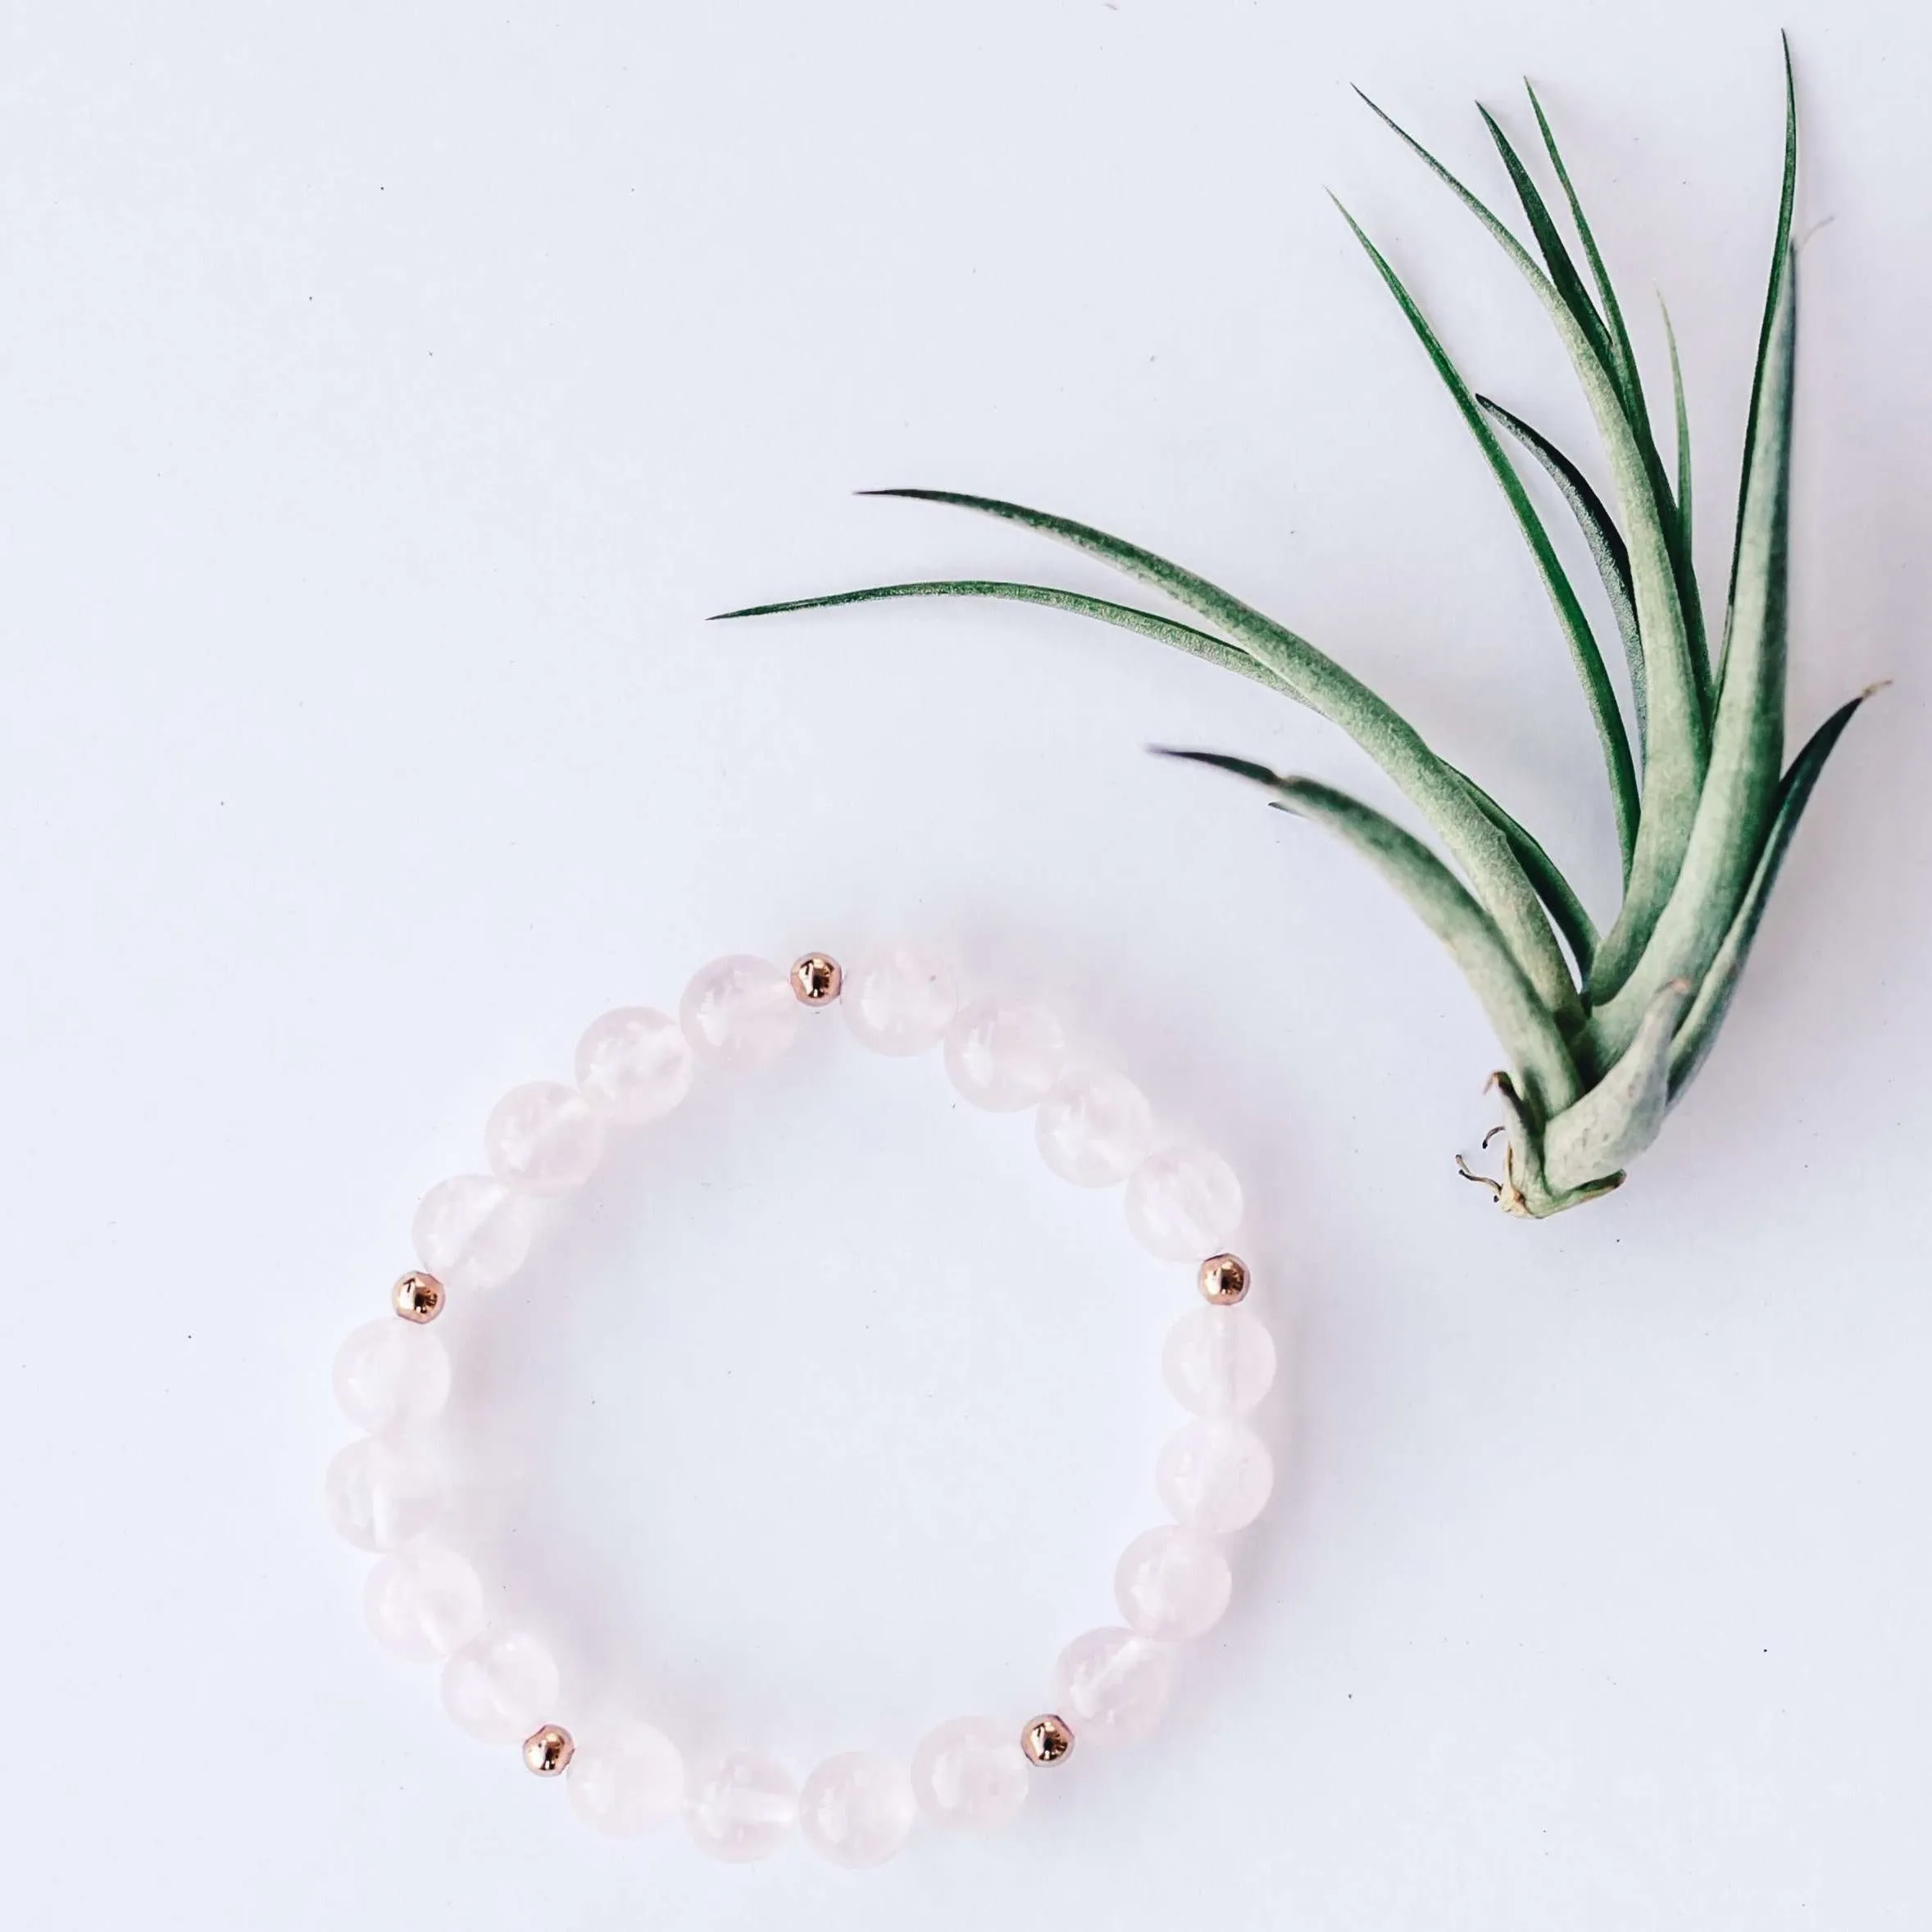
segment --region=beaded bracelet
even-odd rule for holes
[[[1142,1091],[1116,1072],[1067,1066],[1062,1031],[1048,1013],[985,998],[961,1006],[945,964],[914,945],[883,948],[846,973],[826,954],[807,954],[787,972],[754,957],[728,957],[703,969],[684,991],[678,1021],[647,1008],[621,1008],[593,1022],[578,1044],[575,1085],[543,1081],[514,1089],[493,1110],[484,1137],[491,1173],[445,1180],[423,1198],[411,1230],[420,1266],[394,1284],[393,1318],[357,1329],[337,1355],[333,1382],[341,1409],[366,1434],[336,1455],[325,1478],[326,1507],[344,1539],[380,1557],[365,1592],[367,1622],[383,1648],[405,1658],[441,1662],[443,1703],[459,1726],[484,1742],[518,1745],[532,1773],[565,1778],[574,1810],[598,1830],[629,1836],[682,1813],[693,1840],[722,1859],[750,1861],[776,1850],[794,1824],[828,1860],[851,1867],[878,1865],[899,1850],[918,1814],[944,1828],[984,1828],[1006,1821],[1025,1802],[1033,1769],[1058,1764],[1080,1740],[1101,1743],[1143,1736],[1157,1723],[1169,1697],[1173,1647],[1213,1627],[1230,1601],[1232,1573],[1218,1539],[1253,1521],[1273,1485],[1269,1451],[1243,1421],[1271,1386],[1276,1356],[1268,1330],[1245,1307],[1250,1271],[1228,1248],[1243,1218],[1240,1184],[1221,1157],[1197,1144],[1163,1144]],[[952,1084],[967,1102],[998,1113],[1034,1110],[1036,1144],[1052,1171],[1082,1189],[1125,1184],[1125,1219],[1135,1240],[1162,1261],[1193,1263],[1203,1301],[1174,1324],[1161,1357],[1166,1385],[1191,1418],[1160,1454],[1156,1489],[1173,1521],[1137,1537],[1120,1559],[1114,1582],[1123,1625],[1076,1637],[1057,1662],[1053,1709],[1017,1724],[971,1716],[942,1723],[919,1743],[908,1767],[862,1751],[830,1757],[798,1785],[783,1765],[759,1751],[736,1751],[688,1771],[675,1744],[653,1725],[634,1721],[576,1739],[557,1720],[561,1674],[547,1644],[525,1630],[489,1627],[477,1570],[438,1536],[449,1500],[439,1462],[420,1432],[443,1408],[452,1380],[449,1355],[431,1326],[448,1304],[505,1283],[522,1266],[545,1205],[589,1179],[611,1136],[662,1119],[686,1098],[699,1065],[741,1073],[772,1062],[793,1043],[806,1012],[838,1003],[859,1043],[884,1055],[908,1056],[941,1044]]]

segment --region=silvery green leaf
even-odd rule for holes
[[[1796,829],[1825,764],[1852,717],[1873,693],[1867,691],[1844,704],[1819,727],[1792,762],[1781,783],[1770,832],[1743,901],[1701,985],[1674,1043],[1671,1072],[1671,1099],[1673,1105],[1696,1075],[1716,1036],[1744,966]]]
[[[1732,924],[1757,864],[1778,793],[1784,739],[1791,434],[1796,348],[1797,275],[1789,263],[1780,282],[1780,301],[1766,351],[1761,411],[1747,483],[1736,586],[1710,768],[1676,886],[1641,960],[1620,991],[1593,1014],[1589,1027],[1600,1063],[1621,1055],[1659,986],[1678,977],[1701,983]]]
[[[1310,780],[1283,776],[1259,764],[1221,754],[1154,747],[1161,754],[1230,772],[1268,789],[1281,808],[1326,825],[1371,861],[1448,948],[1475,993],[1539,1112],[1566,1107],[1580,1091],[1575,1068],[1562,1034],[1523,973],[1493,919],[1428,848],[1380,812],[1343,793]]]
[[[1688,980],[1671,981],[1655,993],[1622,1057],[1575,1103],[1549,1120],[1543,1133],[1541,1153],[1543,1179],[1552,1192],[1561,1195],[1607,1179],[1648,1148],[1657,1134],[1667,1110],[1670,1059],[1673,1034],[1693,990]]]
[[[1511,230],[1448,169],[1371,101],[1369,104],[1484,225],[1541,301],[1562,339],[1589,402],[1608,460],[1622,516],[1646,670],[1649,727],[1640,816],[1623,906],[1597,952],[1591,984],[1594,998],[1607,997],[1629,974],[1667,900],[1686,846],[1708,753],[1708,730],[1699,673],[1694,666],[1678,584],[1674,544],[1675,508],[1659,496],[1656,460],[1633,427],[1619,375],[1602,361],[1587,327]]]

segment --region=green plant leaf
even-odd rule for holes
[[[1598,951],[1592,984],[1598,993],[1612,992],[1629,973],[1667,901],[1684,852],[1708,754],[1708,730],[1701,675],[1693,665],[1674,553],[1675,508],[1659,497],[1657,461],[1631,424],[1620,378],[1601,361],[1584,327],[1516,237],[1471,190],[1371,101],[1369,105],[1483,224],[1536,293],[1558,331],[1589,404],[1609,461],[1621,511],[1646,668],[1648,739],[1638,832],[1623,906]]]
[[[1525,80],[1525,85],[1546,152],[1565,197],[1601,301],[1612,352],[1609,366],[1625,398],[1626,411],[1632,420],[1648,420],[1640,373],[1614,285],[1548,117],[1534,86]]]
[[[1730,925],[1676,1036],[1671,1055],[1670,1099],[1674,1105],[1701,1069],[1725,1016],[1797,827],[1822,770],[1851,719],[1878,686],[1847,702],[1819,727],[1793,761],[1780,784],[1769,832],[1743,902]]]
[[[1675,497],[1682,550],[1688,555],[1692,552],[1693,531],[1692,451],[1686,396],[1677,339],[1666,305],[1659,296],[1659,305],[1666,334],[1672,377],[1675,420],[1676,471]]]
[[[1580,1091],[1575,1071],[1561,1032],[1534,992],[1494,921],[1447,867],[1418,840],[1373,808],[1316,781],[1283,776],[1259,764],[1221,754],[1152,747],[1159,754],[1225,771],[1268,789],[1282,808],[1326,825],[1374,864],[1448,948],[1480,1001],[1535,1107],[1543,1115],[1567,1107]]]
[[[1532,84],[1525,84],[1549,159],[1562,185],[1607,315],[1616,370],[1625,402],[1626,413],[1649,476],[1652,494],[1659,505],[1687,637],[1687,649],[1701,705],[1707,721],[1712,704],[1711,673],[1694,565],[1681,504],[1675,504],[1651,423],[1638,362],[1614,286],[1548,117]]]
[[[905,583],[746,607],[716,614],[711,621],[727,621],[893,599],[957,598],[993,599],[1029,603],[1088,616],[1172,646],[1202,660],[1250,678],[1284,695],[1294,695],[1278,675],[1242,648],[1195,628],[1143,610],[1048,586],[999,580],[948,580]]]
[[[1477,397],[1482,407],[1530,450],[1551,477],[1573,512],[1596,566],[1624,647],[1640,752],[1647,739],[1648,705],[1643,652],[1630,581],[1628,551],[1605,506],[1580,470],[1556,445],[1524,420],[1489,398]]]
[[[1457,775],[1507,839],[1571,952],[1580,979],[1587,979],[1598,937],[1589,912],[1562,872],[1534,837],[1473,780],[1458,770]]]
[[[1566,245],[1539,189],[1502,128],[1489,110],[1478,102],[1478,109],[1499,153],[1532,230],[1547,271],[1561,298],[1589,337],[1601,361],[1621,380],[1619,351],[1575,267]],[[1626,393],[1626,414],[1630,407]]]
[[[1780,784],[1785,687],[1790,456],[1796,348],[1797,275],[1788,264],[1764,366],[1763,402],[1748,477],[1725,675],[1720,698],[1709,771],[1676,887],[1637,966],[1615,996],[1593,1013],[1589,1026],[1598,1059],[1606,1062],[1621,1054],[1659,986],[1680,977],[1701,984],[1737,912],[1756,866]]]
[[[1540,1143],[1543,1181],[1553,1194],[1564,1195],[1607,1180],[1648,1148],[1657,1134],[1667,1110],[1669,1066],[1672,1036],[1692,991],[1689,980],[1671,980],[1654,995],[1627,1050],[1587,1093],[1548,1122]]]
[[[1570,1031],[1581,1026],[1583,1012],[1559,944],[1539,899],[1505,837],[1410,724],[1370,689],[1302,639],[1212,584],[1144,549],[1085,525],[1004,501],[918,488],[862,493],[963,507],[1035,530],[1104,560],[1128,575],[1157,588],[1210,621],[1276,675],[1284,692],[1342,728],[1372,758],[1427,818],[1501,929],[1539,996]]]
[[[1489,425],[1481,406],[1396,272],[1344,207],[1337,205],[1392,293],[1480,446],[1516,517],[1566,635],[1599,739],[1612,797],[1622,862],[1627,876],[1637,834],[1639,805],[1636,772],[1616,696],[1593,631],[1521,479]]]
[[[1798,139],[1794,75],[1789,34],[1781,35],[1785,79],[1786,130],[1780,200],[1743,442],[1739,512],[1729,589],[1725,632],[1718,674],[1720,689],[1728,666],[1744,548],[1748,489],[1756,461],[1757,443],[1778,313],[1783,299],[1784,284],[1794,261],[1790,239],[1794,207],[1798,155]]]

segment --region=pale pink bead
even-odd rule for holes
[[[407,1661],[427,1662],[446,1657],[475,1639],[484,1625],[484,1589],[474,1567],[458,1553],[435,1543],[420,1543],[382,1558],[372,1569],[365,1590],[365,1612],[370,1629],[382,1648]]]
[[[452,1293],[479,1292],[496,1287],[515,1275],[527,1257],[540,1209],[528,1196],[513,1193],[492,1176],[465,1174],[438,1184],[424,1196],[411,1227],[413,1243],[420,1264]]]
[[[333,1386],[339,1406],[352,1425],[373,1434],[428,1421],[442,1411],[451,1388],[451,1370],[448,1352],[440,1337],[426,1327],[391,1317],[361,1326],[348,1336],[337,1353],[333,1367]]]
[[[1168,1389],[1185,1410],[1203,1417],[1232,1417],[1245,1414],[1261,1402],[1274,1381],[1277,1357],[1272,1337],[1261,1321],[1245,1307],[1200,1307],[1181,1316],[1171,1328],[1162,1351],[1162,1374]]]
[[[922,948],[899,942],[864,956],[845,972],[840,1002],[849,1030],[861,1043],[880,1053],[900,1057],[921,1052],[940,1042],[953,1018],[957,1004],[956,986],[943,959]]]
[[[684,1814],[691,1837],[701,1848],[727,1862],[747,1862],[766,1857],[780,1848],[798,1820],[798,1789],[789,1772],[776,1759],[757,1751],[731,1752],[693,1772],[687,1785]]]
[[[377,1552],[398,1548],[431,1527],[442,1513],[448,1492],[441,1463],[422,1446],[407,1439],[370,1436],[350,1444],[332,1459],[325,1481],[325,1506],[336,1532],[357,1548]]]
[[[480,1638],[448,1657],[442,1677],[442,1694],[447,1712],[461,1728],[482,1742],[519,1744],[541,1725],[553,1720],[560,1681],[557,1666],[549,1648],[533,1635],[513,1632]]]
[[[1036,1139],[1043,1159],[1056,1174],[1080,1187],[1107,1187],[1123,1180],[1143,1159],[1153,1137],[1154,1125],[1150,1106],[1138,1086],[1116,1073],[1089,1071],[1064,1078],[1042,1101],[1036,1118]]]
[[[948,1073],[957,1091],[971,1103],[992,1111],[1016,1111],[1037,1104],[1059,1080],[1066,1058],[1066,1043],[1060,1026],[1050,1014],[984,998],[961,1008],[948,1032],[944,1057]]]
[[[485,1128],[485,1149],[493,1173],[510,1189],[535,1196],[552,1196],[567,1193],[583,1184],[594,1171],[603,1150],[604,1125],[577,1089],[557,1082],[539,1081],[517,1087],[502,1097],[493,1111]]]
[[[1156,1727],[1169,1702],[1172,1680],[1172,1653],[1166,1647],[1125,1629],[1093,1630],[1075,1639],[1061,1653],[1055,1671],[1054,1704],[1082,1742],[1124,1742],[1143,1737]]]
[[[711,962],[693,977],[683,996],[679,1016],[684,1032],[698,1057],[729,1071],[748,1071],[775,1061],[792,1045],[799,1028],[802,1010],[785,971],[761,959],[734,955]]]
[[[693,1082],[693,1062],[691,1047],[676,1021],[650,1008],[615,1009],[593,1022],[579,1040],[575,1064],[578,1086],[593,1108],[614,1123],[639,1125],[666,1115],[685,1098]]]
[[[939,1725],[921,1742],[911,1762],[911,1781],[918,1807],[934,1824],[960,1830],[989,1829],[1010,1821],[1023,1805],[1029,1789],[1029,1766],[1015,1726],[981,1717],[961,1717]]]
[[[916,1802],[907,1769],[892,1760],[870,1752],[850,1752],[821,1762],[807,1777],[799,1797],[800,1824],[806,1839],[829,1862],[852,1870],[875,1866],[891,1858],[905,1843],[916,1815]]]
[[[1125,1211],[1130,1232],[1143,1248],[1160,1259],[1196,1262],[1228,1247],[1240,1225],[1243,1210],[1242,1189],[1231,1167],[1220,1155],[1204,1147],[1190,1145],[1163,1149],[1143,1160],[1130,1176],[1125,1198]]]
[[[661,1731],[644,1724],[630,1724],[580,1737],[566,1776],[571,1802],[578,1816],[593,1829],[609,1836],[631,1836],[660,1825],[678,1815],[684,1802],[684,1777],[682,1757],[675,1745]]]
[[[1179,1524],[1216,1534],[1232,1533],[1252,1523],[1266,1505],[1273,1486],[1273,1463],[1266,1446],[1250,1428],[1236,1421],[1217,1419],[1191,1422],[1165,1444],[1157,1465],[1157,1489],[1162,1502]]]
[[[1189,1529],[1164,1527],[1146,1532],[1129,1546],[1116,1570],[1116,1595],[1125,1621],[1137,1634],[1166,1642],[1199,1637],[1219,1621],[1230,1600],[1233,1576],[1220,1547],[1208,1537]]]

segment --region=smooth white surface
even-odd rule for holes
[[[0,21],[0,1652],[12,1660],[0,1804],[9,1921],[37,1931],[352,1925],[1426,1932],[1922,1927],[1932,1610],[1926,611],[1932,35],[1901,0],[9,7]],[[478,1168],[492,1102],[521,1081],[567,1076],[579,1030],[633,1002],[668,1007],[706,959],[923,938],[959,965],[962,993],[1036,998],[1234,1161],[1283,1374],[1261,1417],[1281,1468],[1271,1513],[1237,1545],[1234,1606],[1184,1663],[1157,1739],[1039,1776],[1010,1832],[958,1843],[923,1831],[889,1868],[849,1878],[794,1844],[730,1871],[671,1834],[607,1845],[442,1714],[432,1671],[375,1650],[360,1610],[364,1563],[329,1534],[318,1503],[338,1342],[411,1261],[410,1221],[430,1183]],[[613,1153],[457,1362],[500,1502],[507,1602],[695,1762],[743,1744],[903,1752],[947,1713],[1043,1701],[1059,1648],[1111,1620],[1111,1556],[1152,1519],[1171,1280],[1089,1199],[1044,1172],[1025,1123],[957,1105],[935,1058],[903,1064],[821,1031],[775,1069],[693,1095],[661,1157]],[[1802,830],[1718,1052],[1625,1193],[1526,1230],[1504,1221],[1450,1167],[1493,1117],[1479,1093],[1495,1052],[1472,1001],[1411,916],[1348,855],[1221,781],[1150,763],[1148,741],[1199,743],[1388,793],[1318,721],[1204,666],[1051,614],[960,606],[706,628],[707,611],[765,597],[957,571],[1111,581],[1082,560],[936,507],[853,500],[854,489],[908,483],[1033,501],[1175,554],[1298,625],[1406,707],[1532,824],[1605,907],[1614,880],[1597,757],[1531,568],[1463,430],[1324,193],[1333,188],[1393,253],[1473,375],[1573,444],[1584,416],[1534,307],[1479,234],[1347,91],[1360,81],[1489,189],[1478,94],[1526,131],[1526,69],[1559,118],[1658,390],[1654,283],[1684,342],[1708,582],[1719,581],[1775,186],[1776,26],[1793,29],[1807,115],[1793,721],[1882,675]]]

